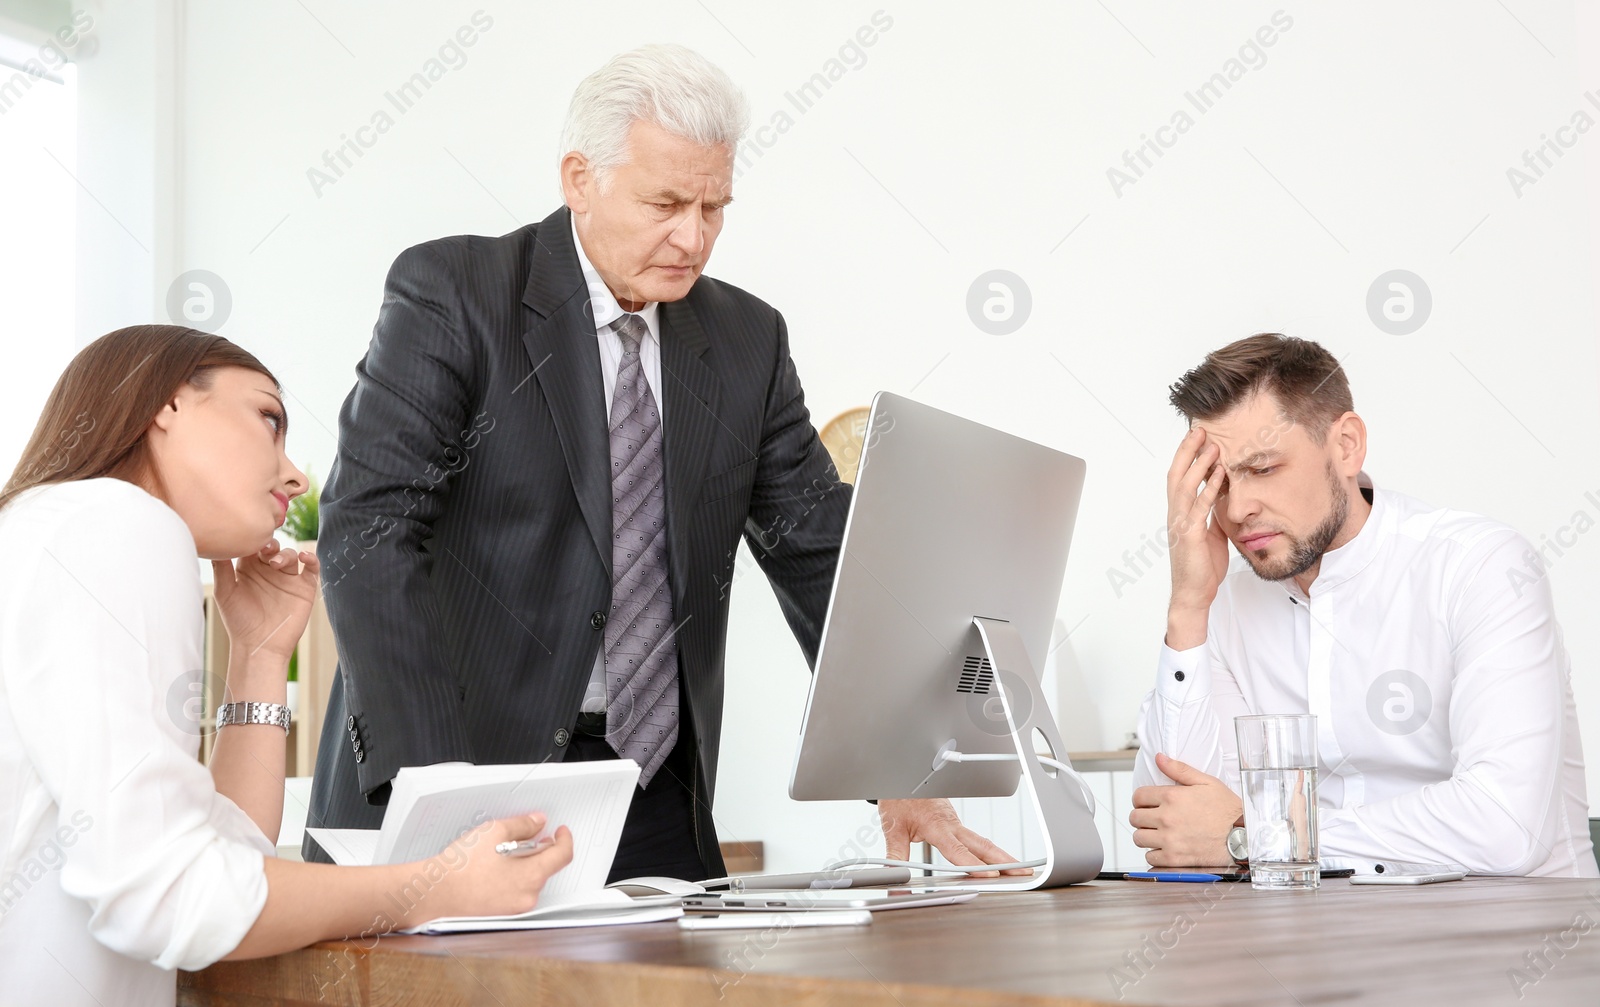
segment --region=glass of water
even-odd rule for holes
[[[1320,885],[1320,872],[1317,815],[1317,776],[1316,717],[1310,714],[1240,716],[1235,721],[1252,886],[1259,889],[1317,889]]]

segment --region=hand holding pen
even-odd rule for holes
[[[537,906],[539,895],[549,878],[572,862],[574,837],[564,825],[545,837],[546,816],[535,813],[482,823],[428,862],[437,866],[421,873],[427,880],[434,881],[418,904],[420,922],[443,917],[521,914]]]
[[[550,836],[536,839],[515,841],[504,841],[496,844],[494,852],[509,857],[522,857],[535,855],[554,846],[555,842]]]

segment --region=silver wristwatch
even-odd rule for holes
[[[1247,866],[1249,861],[1249,854],[1246,831],[1243,826],[1235,826],[1228,833],[1226,839],[1227,851],[1238,866]]]
[[[231,724],[255,724],[280,726],[287,735],[290,729],[291,717],[289,708],[285,705],[273,703],[247,702],[226,703],[217,708],[216,725],[218,729]]]

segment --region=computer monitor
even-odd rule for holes
[[[1044,830],[1049,864],[1027,881],[1004,879],[993,887],[1040,887],[1087,880],[1100,870],[1103,854],[1091,804],[1076,779],[1029,756],[1040,751],[1066,764],[1067,756],[1039,683],[1057,610],[1086,468],[1084,460],[884,391],[875,397],[790,783],[790,796],[799,800],[1009,796],[1025,778]],[[953,749],[965,755],[1010,756],[1012,761],[944,762],[940,753]]]

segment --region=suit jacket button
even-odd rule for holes
[[[570,739],[569,730],[562,728],[556,731],[554,737],[554,742],[557,747],[563,747],[567,745]]]
[[[593,629],[597,631],[601,630],[605,627],[607,620],[606,615],[600,611],[595,611],[591,616],[590,622]]]
[[[347,717],[346,726],[347,730],[353,732],[355,729],[355,718],[351,715]]]
[[[355,753],[355,761],[359,763],[364,761],[364,752],[358,749]]]

